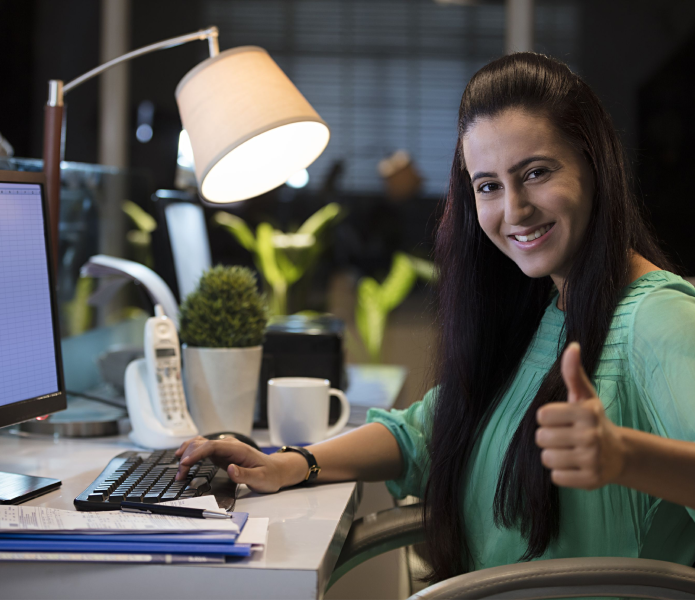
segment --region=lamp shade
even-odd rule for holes
[[[199,64],[182,79],[176,90],[176,97],[183,125],[189,135],[193,152],[196,175],[202,196],[212,202],[228,203],[254,197],[285,183],[292,175],[311,164],[325,148],[330,136],[329,128],[280,68],[262,47],[247,46],[227,50]]]

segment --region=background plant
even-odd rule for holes
[[[235,266],[216,266],[203,274],[195,291],[188,295],[181,306],[180,313],[180,338],[182,342],[195,347],[224,348],[257,346],[261,344],[268,317],[268,310],[265,299],[258,291],[256,276],[249,268]]]
[[[270,303],[272,315],[287,315],[287,298],[290,287],[305,275],[316,263],[324,248],[322,237],[326,230],[341,215],[341,206],[336,203],[329,203],[311,216],[293,233],[286,233],[276,229],[269,223],[263,222],[257,226],[255,235],[245,221],[239,217],[225,212],[217,212],[214,217],[215,222],[222,226],[247,250],[253,254],[255,263],[263,278],[270,294]]]
[[[127,232],[126,237],[127,241],[130,245],[134,260],[141,263],[150,268],[154,268],[154,262],[152,252],[152,233],[157,227],[156,220],[138,205],[130,200],[125,200],[122,204],[122,209],[128,216],[136,227]]]
[[[357,329],[363,344],[369,355],[371,362],[377,363],[381,362],[383,341],[389,314],[406,299],[419,277],[429,281],[435,278],[434,263],[399,252],[394,254],[390,271],[381,285],[374,279],[370,277],[364,277],[358,282],[355,318]]]

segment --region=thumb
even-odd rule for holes
[[[563,354],[561,365],[562,376],[568,391],[568,402],[578,402],[590,399],[596,396],[595,391],[581,364],[580,355],[580,345],[576,342],[571,342]]]

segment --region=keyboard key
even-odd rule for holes
[[[189,486],[192,488],[197,489],[206,485],[208,485],[208,480],[204,477],[196,477],[190,481]]]
[[[95,492],[88,495],[88,501],[95,502],[101,502],[104,500],[105,494],[99,492]]]
[[[142,502],[142,499],[144,495],[144,492],[138,493],[132,492],[127,495],[126,500],[130,502]]]

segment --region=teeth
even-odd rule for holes
[[[553,225],[547,225],[540,228],[534,232],[526,236],[520,235],[514,235],[515,239],[522,242],[532,241],[540,237],[546,233]]]

